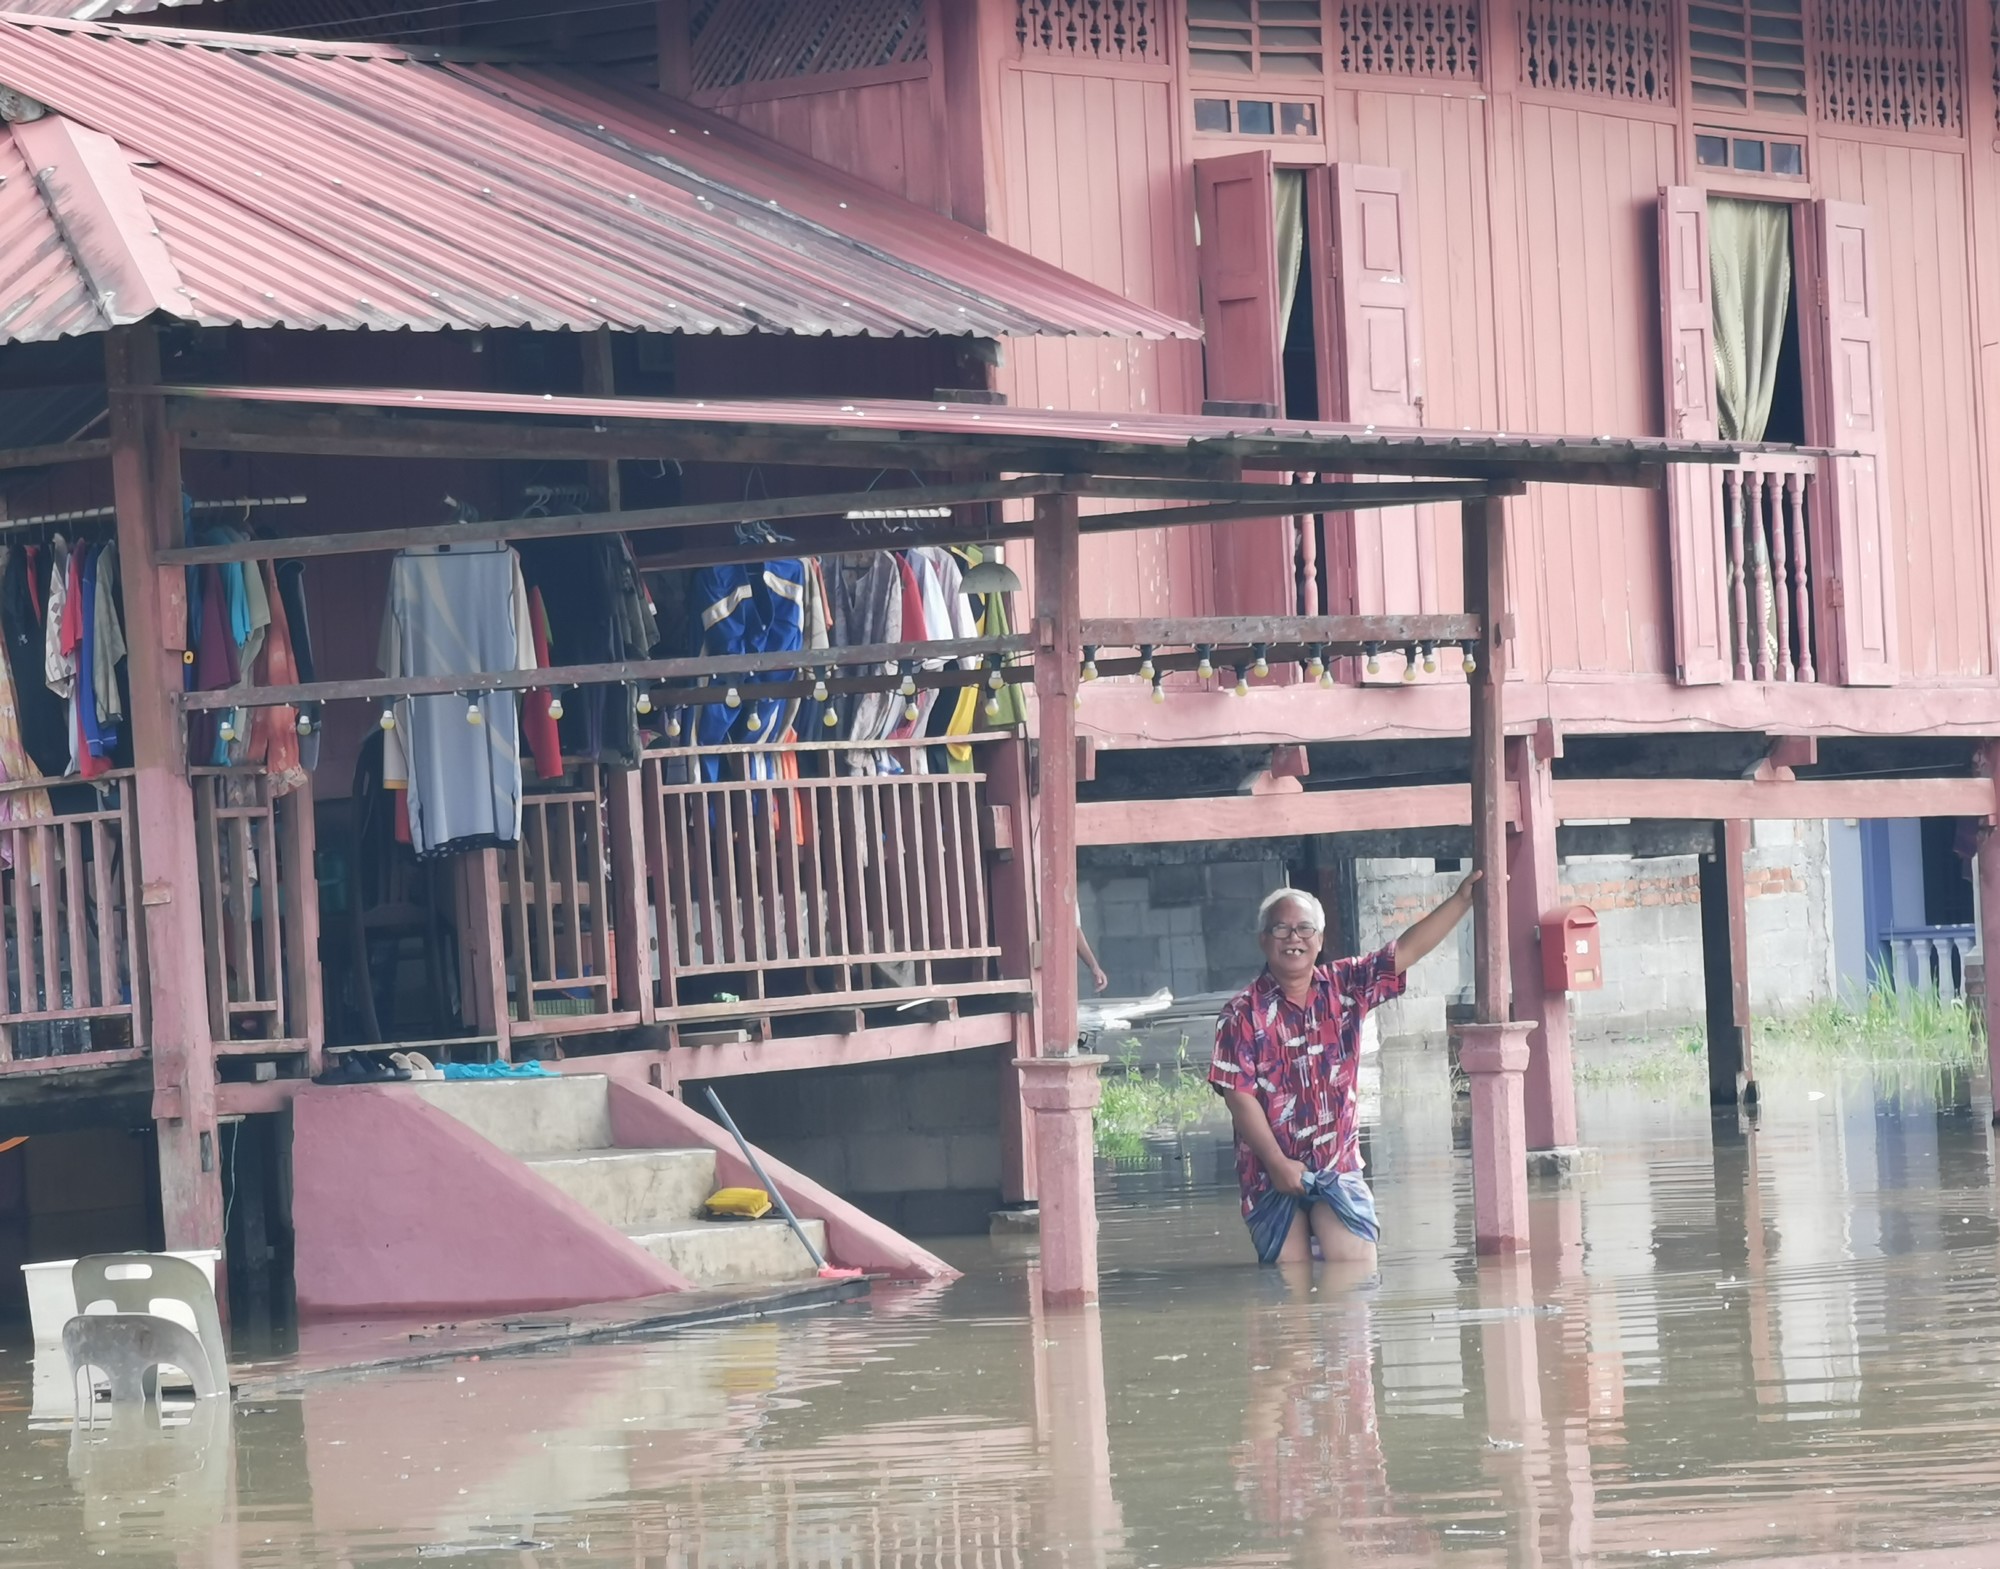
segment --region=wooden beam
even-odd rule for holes
[[[1194,843],[1228,839],[1260,839],[1465,825],[1471,821],[1471,789],[1465,784],[1441,784],[1378,789],[1312,790],[1277,796],[1240,796],[1083,802],[1078,807],[1077,843],[1082,846]]]
[[[868,1029],[845,1035],[824,1035],[677,1047],[669,1053],[674,1078],[682,1083],[751,1074],[847,1066],[1010,1045],[1015,1039],[1019,1017],[1010,1011],[962,1016],[951,1020]]]
[[[309,702],[552,688],[633,682],[663,683],[676,678],[726,677],[760,672],[957,659],[1026,651],[1031,640],[1024,633],[1003,637],[954,640],[946,642],[851,646],[811,652],[819,657],[806,661],[804,651],[743,653],[723,656],[694,656],[427,677],[383,677],[303,683],[287,686],[245,686],[177,694],[184,712]],[[914,678],[930,686],[971,684],[986,677],[987,671],[949,669],[918,672]],[[850,686],[843,690],[872,691],[899,684],[900,675],[878,674],[850,679],[878,684]],[[777,684],[757,684],[746,696],[778,696],[785,690]],[[722,687],[701,688],[704,701],[721,701]],[[1029,677],[1026,667],[1018,667],[1017,680]],[[830,689],[843,678],[828,677]]]
[[[1266,616],[1232,616],[1189,618],[1090,618],[1081,623],[1083,644],[1101,648],[1187,648],[1205,644],[1213,646],[1262,644],[1310,646],[1321,642],[1357,650],[1371,642],[1394,648],[1424,642],[1435,644],[1476,642],[1480,636],[1479,619],[1471,615],[1389,615],[1312,617]]]
[[[857,510],[882,511],[1020,499],[1048,493],[1058,482],[1042,476],[1024,477],[888,491],[851,491],[829,494],[734,500],[621,511],[414,526],[292,538],[260,538],[163,550],[159,555],[162,566],[185,566],[270,559],[297,559],[394,551],[423,546],[509,540],[557,538],[823,516]],[[901,542],[894,537],[883,536],[880,549]]]
[[[1769,820],[1972,817],[1990,821],[1996,808],[1992,783],[1982,778],[1903,778],[1862,780],[1702,780],[1646,779],[1557,780],[1553,787],[1560,819]]]
[[[1186,526],[1299,514],[1339,513],[1425,503],[1461,501],[1467,493],[1486,494],[1486,487],[1413,480],[1403,484],[1346,487],[1345,493],[1308,504],[1302,499],[1287,505],[1264,502],[1233,502],[1090,514],[1082,518],[1082,531],[1086,535],[1135,529]]]
[[[112,454],[110,438],[88,438],[73,441],[0,450],[0,471],[106,459]]]
[[[1080,496],[1136,500],[1158,500],[1185,503],[1225,503],[1272,506],[1282,513],[1324,510],[1320,503],[1336,508],[1353,499],[1356,505],[1420,501],[1459,501],[1486,494],[1519,495],[1526,487],[1510,480],[1443,480],[1430,484],[1403,482],[1380,483],[1357,481],[1298,484],[1180,479],[1169,480],[1090,474],[1070,475],[1064,486]],[[1365,495],[1378,496],[1378,502],[1364,504],[1355,498]],[[1085,513],[1081,520],[1087,530],[1093,518]]]

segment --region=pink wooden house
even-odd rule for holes
[[[49,520],[107,505],[107,485],[152,386],[190,498],[305,501],[257,528],[310,557],[327,756],[308,798],[185,767],[168,735],[226,699],[189,693],[137,726],[139,788],[39,829],[66,881],[11,878],[0,1134],[156,1117],[166,1237],[219,1243],[217,1116],[266,1130],[333,1048],[430,1042],[436,1056],[581,1060],[645,1088],[735,1079],[757,1136],[810,1167],[799,1120],[893,1063],[966,1064],[992,1095],[978,1140],[909,1184],[970,1213],[1035,1195],[1011,1054],[1034,1046],[1025,997],[1048,977],[1028,868],[1050,763],[1011,729],[976,741],[976,768],[842,795],[888,855],[840,851],[830,902],[737,783],[593,765],[532,799],[523,846],[360,888],[350,776],[386,698],[372,663],[389,551],[413,543],[447,490],[490,520],[522,517],[524,455],[586,515],[709,504],[701,528],[761,521],[754,499],[838,489],[774,445],[666,443],[608,402],[553,409],[593,425],[541,431],[532,399],[812,400],[817,431],[875,399],[925,400],[949,423],[1054,443],[1081,410],[1101,460],[1121,419],[1184,418],[1190,443],[1287,419],[1362,441],[1424,439],[1422,466],[1344,449],[1219,478],[1297,486],[1305,501],[1138,529],[1129,510],[1196,492],[1086,494],[1078,571],[1086,647],[1188,652],[1169,682],[1109,679],[1082,693],[1078,844],[1284,843],[1295,876],[1332,881],[1372,834],[1457,855],[1479,798],[1505,827],[1513,1017],[1533,1026],[1526,1134],[1545,1150],[1576,1145],[1565,1000],[1544,988],[1536,942],[1571,823],[1608,848],[1701,850],[1713,1098],[1752,1097],[1741,856],[1754,818],[1993,819],[2000,699],[1995,662],[1990,339],[2000,337],[2000,33],[1989,10],[1943,0],[1439,0],[641,0],[566,10],[511,0],[416,8],[381,0],[27,0],[0,39],[0,348],[6,517]],[[1381,634],[1335,651],[1327,681],[1183,673],[1235,626],[1362,617]],[[1479,794],[1466,753],[1474,687],[1439,627],[1491,607],[1506,649],[1505,792]],[[172,652],[176,570],[280,555],[255,544],[200,546],[162,522],[152,593],[125,589],[135,666]],[[344,989],[391,928],[435,980],[422,1027],[359,1026]],[[1465,587],[1455,478],[1508,483],[1497,599]],[[945,443],[931,435],[846,449],[940,487],[1010,465]],[[120,852],[170,839],[204,912],[161,947],[163,880]],[[1024,533],[1023,505],[983,498],[951,524],[967,542]],[[1423,503],[1335,511],[1335,486],[1415,477]],[[797,525],[800,554],[865,547],[853,510]],[[1742,443],[1733,462],[1669,466],[1619,442]],[[689,535],[629,524],[642,566],[687,565]],[[910,1222],[842,1153],[825,1181]],[[654,224],[638,182],[672,166],[678,217]],[[651,286],[700,293],[702,317],[678,332]],[[133,324],[171,328],[164,367],[124,347]],[[93,220],[126,242],[93,272]],[[23,1047],[59,1024],[87,1049]],[[109,501],[123,538],[137,474]]]

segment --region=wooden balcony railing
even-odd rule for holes
[[[499,855],[500,892],[503,905],[503,939],[512,1036],[603,1028],[631,1020],[619,1017],[614,961],[614,912],[599,769],[583,764],[574,783],[529,793],[523,800],[521,839]]]
[[[1714,482],[1720,485],[1729,575],[1729,609],[1736,680],[1816,682],[1811,520],[1818,484],[1817,459],[1777,454],[1756,454],[1717,472]]]
[[[317,945],[317,886],[313,864],[312,803],[309,791],[274,797],[269,777],[259,769],[197,768],[190,770],[195,805],[210,1024],[218,1052],[225,1055],[315,1051],[324,1036]]]
[[[0,1070],[27,1068],[48,1057],[101,1062],[142,1055],[146,1045],[144,969],[134,860],[135,820],[130,773],[119,771],[102,777],[94,805],[86,809],[0,828],[0,926],[4,927],[4,985],[0,985]],[[7,795],[21,794],[23,786],[3,786]]]
[[[849,756],[891,755],[910,768],[914,749],[823,744],[798,750],[836,763],[831,776],[765,780],[701,779],[702,753],[690,750],[651,754],[645,762],[646,858],[661,960],[656,1003],[662,1017],[686,1020],[740,1014],[864,1007],[1021,989],[991,974],[1000,952],[991,928],[980,826],[983,774],[851,774],[844,771]]]

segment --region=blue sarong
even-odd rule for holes
[[[1360,1172],[1326,1173],[1308,1171],[1304,1176],[1305,1195],[1291,1196],[1270,1188],[1256,1200],[1246,1220],[1261,1264],[1276,1263],[1296,1216],[1310,1212],[1314,1203],[1326,1203],[1351,1232],[1372,1244],[1380,1238],[1373,1195]]]

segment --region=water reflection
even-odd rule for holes
[[[1252,1268],[1220,1141],[1202,1137],[1105,1183],[1105,1300],[1097,1310],[1043,1313],[1030,1254],[972,1243],[954,1250],[969,1278],[950,1289],[885,1290],[868,1305],[633,1344],[447,1365],[312,1387],[300,1396],[202,1408],[187,1426],[84,1430],[30,1424],[36,1388],[25,1356],[0,1352],[0,1550],[9,1566],[124,1559],[208,1565],[364,1566],[432,1558],[548,1565],[1232,1565],[1589,1569],[1661,1561],[1860,1566],[1990,1564],[2000,1435],[2000,1244],[1985,1107],[1961,1083],[1827,1076],[1794,1085],[1769,1081],[1760,1122],[1712,1124],[1699,1102],[1625,1087],[1585,1093],[1583,1123],[1602,1170],[1534,1193],[1534,1249],[1517,1259],[1475,1261],[1463,1227],[1469,1196],[1448,1100],[1408,1078],[1389,1084],[1368,1142],[1388,1232],[1378,1279]]]

